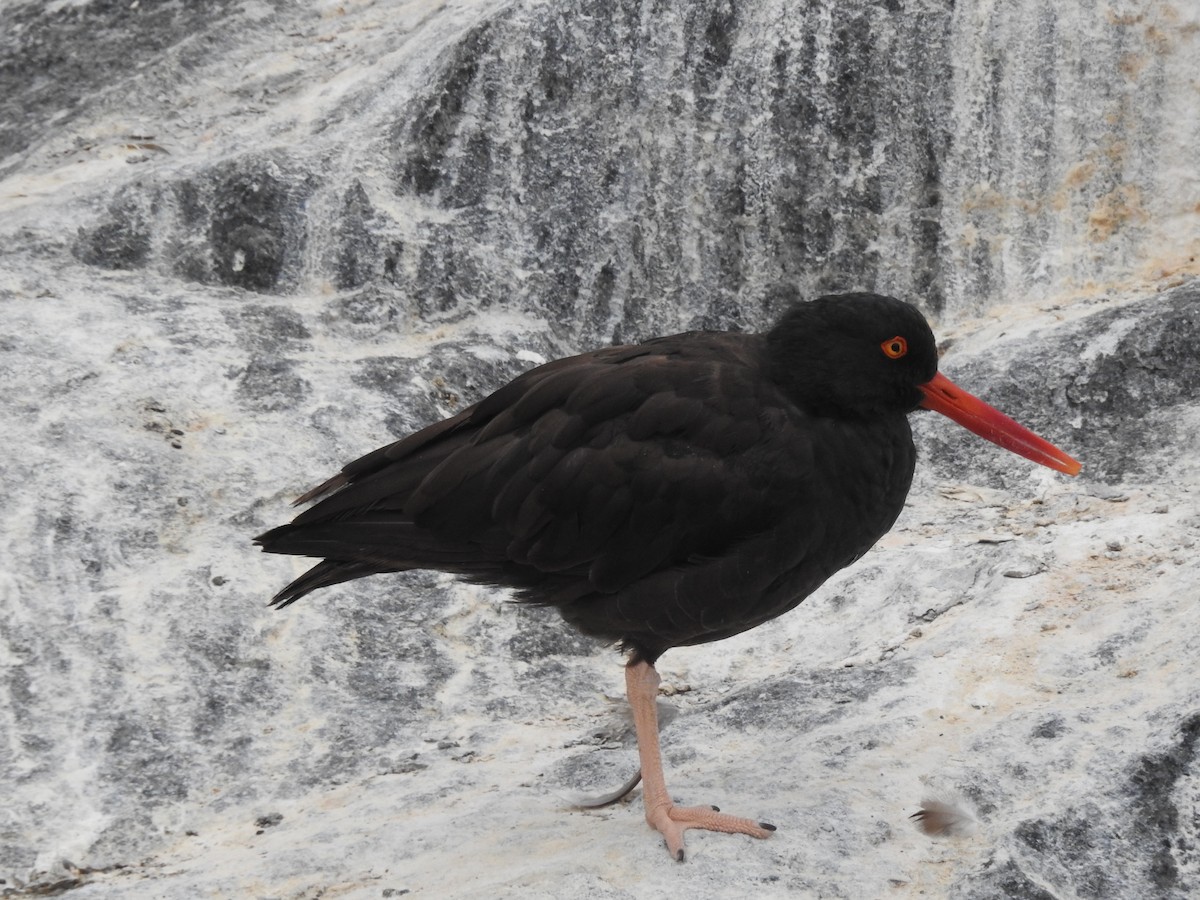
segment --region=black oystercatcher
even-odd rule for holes
[[[916,456],[906,415],[920,408],[936,410],[992,442],[1049,467],[1074,476],[1080,463],[939,375],[934,336],[917,308],[893,298],[859,292],[795,304],[766,335],[693,332],[589,352],[534,368],[461,413],[359,459],[296,502],[325,498],[291,522],[257,537],[264,551],[323,558],[272,600],[280,608],[317,589],[368,575],[414,569],[439,569],[478,583],[511,587],[521,601],[553,606],[580,631],[618,642],[629,655],[625,681],[636,724],[647,822],[663,834],[671,855],[683,860],[683,830],[697,828],[767,837],[775,828],[706,807],[677,807],[667,792],[660,759],[655,700],[660,679],[653,664],[669,648],[718,640],[755,627],[793,608],[834,573],[859,558],[894,524],[910,486]]]

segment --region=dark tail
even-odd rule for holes
[[[298,578],[291,582],[273,597],[269,605],[281,610],[312,591],[362,577],[396,570],[359,562],[326,559],[319,563]]]
[[[286,586],[271,599],[270,605],[280,609],[289,605],[312,591],[369,575],[398,571],[403,571],[403,567],[391,566],[359,560],[331,558],[325,559]],[[283,525],[256,537],[255,542],[266,552],[299,555],[323,556],[321,547],[307,546],[304,530],[291,525]]]

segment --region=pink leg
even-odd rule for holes
[[[722,813],[714,807],[678,807],[674,805],[667,790],[661,759],[658,731],[656,701],[660,678],[652,664],[642,661],[626,665],[627,695],[633,712],[643,781],[643,798],[647,823],[664,835],[669,852],[678,861],[684,861],[683,831],[693,828],[730,833],[746,834],[759,838],[767,838],[775,830],[774,826]]]

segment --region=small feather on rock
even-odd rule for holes
[[[909,817],[921,832],[931,837],[949,837],[958,836],[968,833],[974,822],[973,817],[965,810],[954,804],[930,798],[922,799],[920,809]]]

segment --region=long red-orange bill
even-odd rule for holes
[[[920,406],[941,413],[981,437],[1037,463],[1073,476],[1079,474],[1081,463],[981,400],[963,390],[939,372],[934,378],[919,387],[925,397]]]

